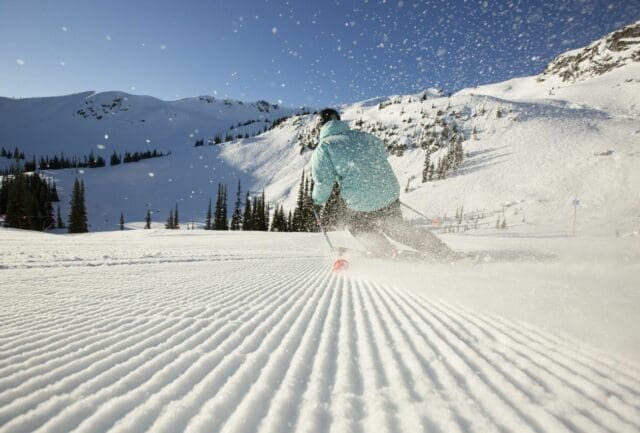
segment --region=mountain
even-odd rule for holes
[[[350,126],[375,133],[387,142],[391,163],[403,187],[401,200],[442,222],[444,227],[457,224],[452,217],[464,208],[463,228],[492,228],[501,220],[516,233],[523,226],[530,232],[570,234],[575,210],[577,230],[603,234],[626,234],[640,231],[640,202],[636,193],[640,180],[640,127],[640,62],[637,23],[606,36],[584,48],[557,57],[542,74],[462,90],[448,97],[433,89],[416,94],[379,98],[339,107]],[[300,177],[308,162],[315,139],[315,120],[312,115],[291,116],[267,132],[216,146],[192,147],[197,134],[206,137],[243,119],[270,119],[294,112],[279,108],[261,112],[257,105],[191,99],[166,103],[158,110],[139,108],[158,101],[144,96],[129,105],[126,99],[112,107],[116,94],[105,96],[82,94],[64,99],[40,98],[38,111],[23,111],[28,120],[17,123],[21,117],[14,114],[12,126],[3,121],[2,132],[48,137],[51,143],[72,149],[87,149],[63,125],[88,125],[93,141],[105,145],[100,151],[107,155],[125,142],[141,143],[140,150],[149,148],[144,138],[153,133],[150,146],[163,143],[173,154],[130,164],[92,169],[47,171],[59,184],[64,216],[74,178],[83,177],[86,186],[91,230],[114,230],[121,211],[127,221],[142,221],[147,209],[152,210],[154,223],[163,223],[172,207],[178,202],[183,220],[202,222],[209,198],[214,199],[218,181],[227,183],[230,207],[238,179],[242,184],[243,195],[247,189],[256,194],[264,191],[272,206],[283,203],[285,210],[294,208]],[[444,178],[421,182],[427,147],[434,165],[446,159],[451,144],[462,139],[463,161]],[[587,72],[567,81],[560,64]],[[587,65],[602,65],[605,58],[616,66],[594,68]],[[621,46],[616,59],[609,51]],[[224,117],[225,111],[243,114]],[[67,119],[58,124],[48,118]],[[577,66],[567,66],[571,57]]]
[[[640,61],[640,50],[638,46],[640,39],[640,21],[633,24],[626,26],[585,47],[562,54],[552,61],[547,67],[539,79],[543,80],[550,76],[558,76],[564,81],[571,81],[582,80],[601,75],[615,69],[631,63]]]
[[[122,92],[112,91],[100,93],[88,92],[56,97],[15,99],[0,98],[0,145],[11,151],[17,147],[29,156],[51,156],[63,152],[67,155],[85,155],[92,151],[105,148],[121,153],[125,151],[145,151],[154,148],[166,152],[193,146],[196,139],[210,140],[217,134],[223,135],[254,134],[263,130],[274,120],[300,111],[261,101],[250,103],[228,99],[222,100],[209,96],[202,96],[171,101],[165,101],[148,96],[134,95]],[[236,129],[237,124],[245,125]]]

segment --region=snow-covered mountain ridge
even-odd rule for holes
[[[549,64],[539,79],[543,80],[549,76],[558,76],[564,81],[574,81],[597,76],[632,62],[640,62],[640,21],[633,24],[626,26],[583,48],[571,51],[560,55]]]
[[[416,94],[378,98],[338,107],[352,127],[371,131],[385,140],[391,149],[390,161],[403,187],[402,200],[433,217],[439,217],[449,224],[457,209],[464,207],[467,226],[473,228],[478,218],[480,227],[494,227],[498,218],[515,230],[517,225],[544,232],[571,233],[574,199],[579,201],[577,229],[606,234],[627,233],[640,230],[640,174],[635,168],[640,162],[640,131],[638,127],[640,116],[640,62],[630,61],[597,74],[587,75],[574,82],[546,75],[518,78],[494,84],[465,89],[447,98],[434,89]],[[306,167],[311,152],[301,146],[313,145],[315,121],[312,115],[294,116],[264,134],[216,146],[193,147],[194,131],[183,125],[190,106],[211,105],[213,114],[226,110],[252,110],[245,120],[259,115],[280,117],[285,110],[257,114],[258,107],[237,104],[227,108],[218,100],[211,103],[193,98],[171,103],[180,114],[172,118],[170,111],[154,112],[154,128],[145,129],[152,121],[140,122],[143,127],[129,128],[129,120],[136,123],[131,109],[102,119],[81,119],[94,125],[109,119],[97,139],[105,147],[97,151],[109,154],[122,140],[144,140],[139,131],[166,138],[177,134],[182,143],[167,157],[99,169],[49,171],[61,190],[63,216],[74,177],[83,176],[86,185],[91,230],[117,229],[117,218],[122,211],[127,221],[142,221],[148,207],[154,212],[153,221],[163,222],[176,201],[185,220],[201,221],[218,182],[226,182],[230,198],[239,179],[244,191],[261,192],[263,188],[271,205],[283,203],[286,211],[294,207],[300,175]],[[464,159],[461,165],[447,174],[447,178],[421,182],[427,146],[434,164],[446,157],[449,143],[444,136],[463,138]],[[3,123],[1,129],[25,130],[39,123],[32,118],[20,127]],[[113,94],[103,99],[93,96],[94,110],[113,102]],[[81,96],[68,118],[78,118],[76,111],[90,95]],[[637,50],[639,43],[624,36],[627,50]],[[609,35],[589,46],[599,46],[613,36]],[[229,128],[228,120],[219,120],[225,128]]]
[[[0,98],[0,145],[11,151],[16,147],[25,152],[27,156],[50,156],[63,152],[67,155],[85,155],[100,145],[119,152],[130,151],[144,151],[156,148],[166,152],[192,146],[196,139],[210,140],[216,135],[253,135],[265,129],[273,120],[303,111],[284,107],[264,101],[249,103],[227,99],[217,99],[211,96],[202,96],[171,101],[164,101],[150,96],[134,95],[119,91],[97,92],[90,91],[64,96],[20,99]],[[235,128],[238,124],[248,124],[243,127]]]

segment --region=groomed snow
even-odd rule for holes
[[[637,238],[544,238],[525,233],[505,235],[487,230],[474,236],[448,235],[443,238],[459,250],[480,252],[479,263],[431,264],[388,262],[352,256],[350,270],[340,275],[330,272],[331,257],[319,234],[138,230],[63,236],[1,229],[0,277],[0,433],[42,432],[385,432],[625,432],[640,431],[640,337],[637,320],[640,273]]]

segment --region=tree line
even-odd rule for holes
[[[314,182],[310,175],[303,171],[299,186],[298,198],[294,210],[286,213],[282,204],[271,208],[266,199],[264,190],[258,195],[252,195],[248,190],[242,200],[241,182],[238,181],[233,209],[230,219],[228,215],[227,185],[219,182],[215,207],[210,199],[205,219],[204,230],[296,232],[313,232],[318,231],[314,210],[321,215],[322,223],[329,229],[335,228],[339,225],[346,207],[340,196],[337,184],[326,204],[322,207],[314,206],[311,199]],[[36,230],[47,230],[55,228],[67,228],[69,233],[81,233],[88,232],[88,217],[84,182],[75,178],[70,201],[70,211],[65,224],[58,204],[56,216],[53,210],[53,203],[60,202],[55,183],[37,173],[28,173],[17,165],[0,173],[0,214],[4,215],[4,226],[9,227]],[[180,229],[180,221],[178,205],[171,209],[165,224],[166,229]],[[151,229],[151,212],[148,208],[145,219],[145,229]],[[120,230],[124,229],[124,214],[120,213]]]
[[[238,181],[231,217],[229,219],[227,185],[219,182],[215,204],[209,199],[203,229],[208,230],[295,232],[318,232],[318,226],[315,218],[314,209],[320,217],[322,224],[328,229],[337,228],[344,219],[347,211],[346,205],[340,196],[339,186],[335,184],[331,195],[326,204],[321,207],[313,205],[311,198],[314,183],[312,177],[303,171],[300,182],[296,207],[286,213],[282,204],[271,208],[266,199],[264,191],[254,196],[247,190],[243,201],[241,183]],[[180,229],[178,204],[170,210],[165,225],[165,229]],[[151,228],[151,222],[150,211],[147,211],[146,224],[145,228]]]
[[[52,204],[59,201],[56,185],[51,180],[41,177],[36,173],[28,174],[19,168],[11,168],[2,172],[0,176],[0,214],[4,215],[4,226],[8,227],[32,230],[46,230],[56,226],[56,220]],[[58,207],[58,220],[60,211]]]
[[[106,160],[101,156],[96,156],[93,151],[86,155],[81,159],[76,157],[68,158],[63,153],[59,156],[48,157],[41,157],[38,166],[39,170],[52,170],[74,168],[94,168],[106,166]],[[147,159],[165,156],[170,154],[170,152],[166,153],[155,150],[150,151],[138,152],[130,152],[126,151],[123,155],[114,151],[111,155],[110,160],[110,165],[113,166],[123,163],[129,163]],[[34,158],[34,166],[35,164],[35,156]]]
[[[302,116],[310,114],[310,111],[303,111],[298,114],[276,118],[272,121],[268,119],[262,120],[251,120],[244,122],[240,122],[236,125],[230,126],[229,130],[237,131],[239,128],[263,121],[269,123],[261,128],[254,129],[250,135],[248,132],[235,134],[228,132],[223,136],[222,134],[217,134],[206,141],[206,146],[211,146],[218,145],[236,140],[252,138],[272,130],[290,118]],[[201,137],[196,139],[194,142],[194,147],[200,147],[205,145],[205,139]]]
[[[70,205],[70,212],[66,225],[62,218],[59,204],[57,208],[57,216],[54,212],[52,203],[59,203],[60,201],[55,183],[37,173],[28,173],[18,166],[3,171],[0,175],[0,214],[4,215],[4,227],[43,231],[55,228],[67,228],[70,233],[88,232],[88,220],[85,202],[85,194],[84,183],[76,178],[73,189]]]

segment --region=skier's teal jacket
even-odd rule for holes
[[[399,196],[400,189],[398,181],[387,159],[387,153],[383,142],[373,135],[361,131],[351,130],[345,122],[339,121],[330,121],[323,126],[320,132],[320,140],[311,157],[311,166],[314,183],[312,198],[315,204],[321,205],[325,203],[329,197],[335,182],[339,183],[341,196],[351,210],[365,212],[374,211],[385,207],[397,200]]]

